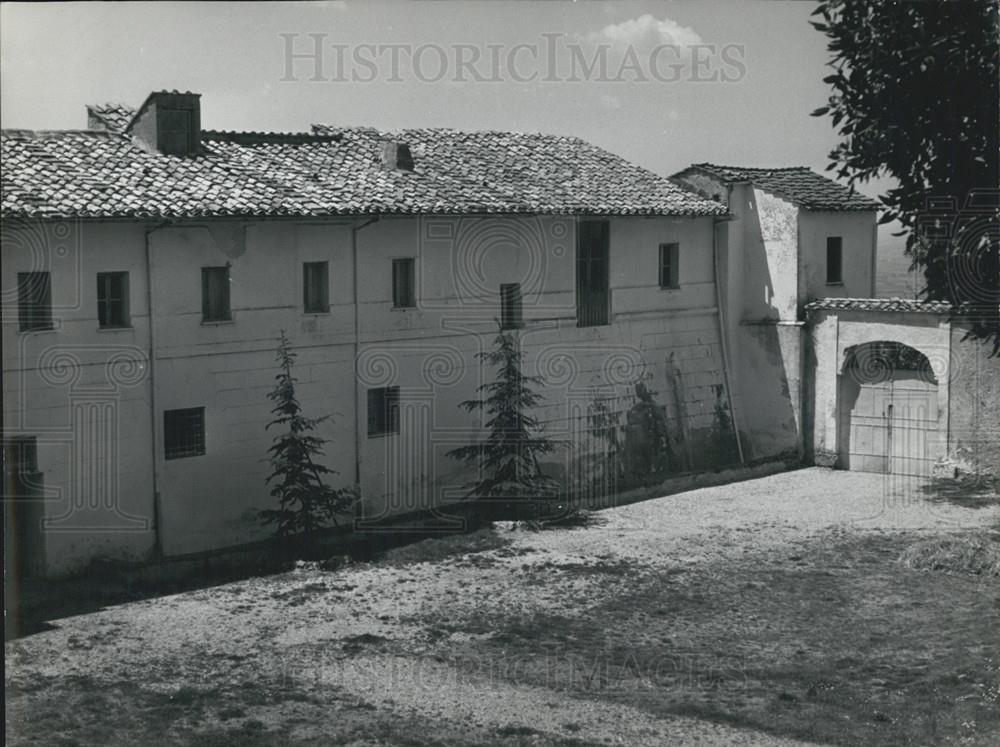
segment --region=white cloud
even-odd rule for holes
[[[630,44],[637,49],[652,49],[660,45],[673,45],[684,47],[703,43],[699,34],[689,27],[682,26],[668,18],[658,19],[648,13],[637,18],[606,26],[599,31],[592,32],[587,35],[587,40],[596,44],[610,44],[615,47],[626,47]]]

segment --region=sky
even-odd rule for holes
[[[687,2],[581,2],[498,0],[492,2],[349,0],[342,2],[244,3],[2,3],[0,12],[0,119],[4,128],[61,129],[86,127],[85,104],[112,102],[138,105],[154,89],[190,90],[201,94],[203,129],[307,131],[311,124],[364,125],[387,129],[426,127],[536,131],[579,136],[665,176],[696,162],[769,166],[806,165],[822,173],[837,138],[829,119],[810,116],[828,97],[826,38],[807,23],[814,2],[699,0]],[[875,197],[886,184],[862,185],[861,191]],[[899,244],[883,231],[879,244]]]

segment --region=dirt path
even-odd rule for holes
[[[665,626],[654,624],[658,610],[626,602],[636,592],[699,604],[705,569],[720,568],[713,578],[723,589],[731,566],[750,558],[804,558],[816,542],[837,538],[960,531],[1000,522],[998,506],[970,509],[931,500],[915,485],[886,485],[880,476],[809,469],[726,486],[704,489],[602,512],[602,525],[560,532],[497,531],[492,549],[427,562],[395,560],[329,572],[306,566],[291,573],[136,603],[59,621],[56,629],[7,644],[8,738],[16,742],[184,743],[188,742],[410,744],[802,744],[743,725],[736,726],[659,708],[666,702],[717,702],[751,698],[756,676],[745,663],[731,664],[726,650],[684,650],[683,636],[700,625],[680,616]],[[748,604],[731,625],[749,626]],[[649,651],[671,651],[651,668]],[[587,630],[588,614],[602,630]],[[633,650],[644,654],[630,664]],[[770,578],[745,584],[770,584]]]

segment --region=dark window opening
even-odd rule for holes
[[[399,433],[399,386],[368,389],[368,436],[375,436]]]
[[[51,277],[49,272],[17,273],[18,291],[19,325],[21,331],[53,329],[51,309]]]
[[[842,271],[842,237],[827,237],[826,262],[826,284],[839,284],[843,282]]]
[[[228,266],[221,267],[208,267],[202,268],[202,305],[203,321],[209,322],[216,321],[231,321],[230,296],[230,271]]]
[[[522,299],[520,282],[500,285],[501,305],[501,328],[506,329],[515,329],[523,327]]]
[[[98,321],[100,327],[129,327],[129,315],[128,272],[106,272],[97,274]]]
[[[394,308],[408,308],[416,306],[415,293],[415,262],[413,258],[401,258],[392,260],[393,304]]]
[[[194,151],[195,138],[193,122],[194,118],[192,110],[169,108],[161,107],[158,112],[158,147],[164,154],[185,155]]]
[[[659,250],[659,284],[661,288],[679,288],[679,243],[665,243],[660,245]]]
[[[605,325],[609,323],[610,294],[609,289],[609,223],[605,220],[586,220],[578,223],[576,290],[578,326],[594,326]]]
[[[166,460],[205,455],[204,407],[184,409],[170,410],[164,412],[164,455]]]
[[[329,311],[328,286],[328,262],[309,262],[304,264],[303,276],[304,280],[303,302],[305,313],[324,313]]]

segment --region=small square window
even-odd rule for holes
[[[368,437],[399,433],[399,386],[368,389]]]
[[[51,278],[49,272],[28,272],[17,274],[19,311],[19,325],[21,331],[53,329],[51,309]]]
[[[512,283],[500,285],[501,305],[501,327],[504,329],[517,329],[523,326],[521,287],[520,283]]]
[[[129,288],[127,272],[106,272],[97,274],[98,319],[100,328],[129,327]]]
[[[202,301],[203,321],[210,322],[231,320],[230,297],[230,274],[229,266],[202,268]]]
[[[660,245],[659,250],[659,284],[661,288],[679,288],[679,243],[665,243]]]
[[[826,284],[840,284],[843,282],[842,269],[842,237],[827,237],[826,262]]]
[[[410,308],[416,306],[415,291],[415,262],[413,258],[392,259],[393,303],[394,308]]]
[[[304,280],[303,297],[304,312],[309,313],[325,313],[329,311],[328,287],[328,262],[308,262],[303,265],[303,276]]]
[[[164,455],[166,460],[205,455],[204,407],[182,409],[164,411]]]

